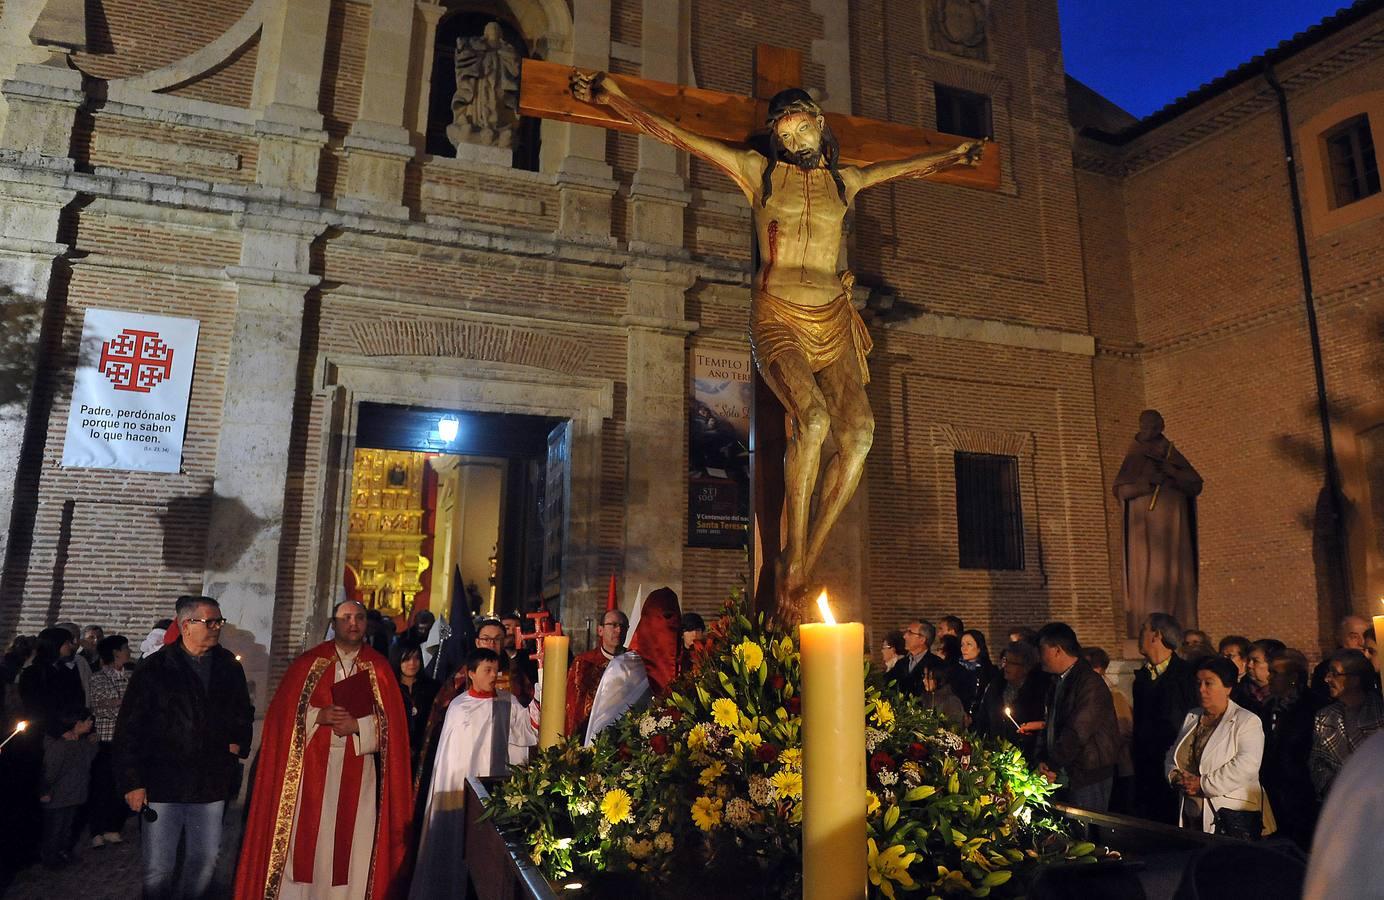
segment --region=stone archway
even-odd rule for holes
[[[329,356],[320,362],[316,386],[331,398],[322,436],[323,475],[318,503],[319,515],[314,547],[312,596],[306,627],[308,633],[320,633],[330,613],[344,559],[347,527],[346,520],[360,404],[367,402],[454,409],[471,412],[516,413],[566,419],[571,422],[571,447],[561,580],[561,617],[573,625],[595,610],[603,594],[598,579],[597,535],[601,502],[600,477],[602,422],[613,415],[615,382],[534,367],[472,360],[405,356]]]

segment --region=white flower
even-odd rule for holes
[[[903,763],[901,768],[904,779],[910,786],[916,786],[920,784],[922,780],[922,773],[921,768],[918,763],[910,760]]]
[[[660,718],[657,724],[659,729],[666,729],[671,727],[673,724],[672,716],[666,715]]]
[[[894,785],[898,779],[898,774],[888,769],[880,769],[876,776],[881,785],[888,787]]]
[[[733,826],[744,826],[750,822],[752,814],[752,808],[749,802],[739,796],[728,801],[724,810],[724,815],[727,822]]]
[[[659,851],[665,853],[669,852],[673,849],[674,843],[672,835],[666,832],[659,832],[655,837],[653,841],[654,847]]]
[[[571,810],[574,815],[581,816],[590,815],[595,809],[594,802],[588,798],[573,799],[570,804]]]
[[[603,816],[598,823],[598,834],[600,838],[605,839],[609,834],[611,827],[610,822],[606,819]]]
[[[642,737],[648,738],[654,733],[658,726],[656,720],[652,717],[646,714],[640,718],[638,727]]]
[[[887,733],[880,729],[872,727],[867,727],[866,732],[866,743],[867,751],[872,753],[881,742],[887,738]]]
[[[772,788],[768,780],[761,776],[755,775],[750,778],[749,785],[749,791],[751,799],[755,804],[763,806],[769,804],[772,800]]]

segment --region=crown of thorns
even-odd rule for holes
[[[804,113],[814,117],[822,116],[822,109],[803,92],[802,97],[797,97],[778,107],[771,107],[766,118],[766,126],[771,130],[784,118],[797,114]]]

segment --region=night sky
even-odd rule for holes
[[[1145,116],[1350,5],[1349,0],[1161,0],[1141,3],[1118,3],[1107,0],[1058,0],[1066,71],[1137,117]]]

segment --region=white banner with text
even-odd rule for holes
[[[88,308],[85,315],[71,407],[69,413],[62,463],[64,467],[92,468],[177,473],[180,468],[199,326],[199,320]]]

